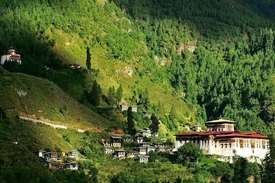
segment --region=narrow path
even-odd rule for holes
[[[25,120],[30,121],[36,123],[42,123],[46,125],[50,126],[54,128],[63,129],[67,129],[68,127],[63,125],[59,125],[50,123],[40,120],[38,120],[26,117],[20,116],[19,117],[19,118]]]
[[[68,126],[55,124],[54,123],[50,123],[42,120],[39,120],[27,117],[19,116],[20,119],[33,122],[34,123],[40,123],[50,126],[54,128],[61,129],[66,129],[64,130],[68,129]],[[84,133],[86,131],[92,131],[94,130],[88,129],[84,129],[86,130],[74,128],[70,127],[70,129],[73,129],[80,133]]]

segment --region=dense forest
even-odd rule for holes
[[[275,48],[275,2],[268,0],[219,0],[195,0],[191,1],[183,0],[84,0],[65,0],[61,1],[47,0],[20,1],[14,0],[2,0],[0,4],[0,23],[1,27],[0,36],[0,50],[3,55],[8,48],[13,47],[22,57],[22,66],[7,62],[3,67],[9,71],[23,73],[52,81],[74,99],[100,115],[112,124],[106,132],[111,132],[111,128],[120,129],[126,132],[133,132],[138,129],[150,126],[157,130],[162,138],[173,140],[173,135],[183,130],[183,124],[202,125],[204,121],[214,119],[220,116],[237,121],[237,131],[258,131],[266,135],[274,133],[275,107]],[[116,108],[121,104],[138,105],[139,113],[131,115],[131,128],[125,124],[127,120],[127,113],[120,114]],[[128,182],[126,175],[140,166],[124,170],[121,174],[111,178],[115,182]],[[211,177],[210,168],[205,166],[203,161],[199,167],[193,164],[189,173],[193,174],[198,169]],[[150,120],[142,115],[146,112],[150,112],[161,121],[159,127],[152,125]],[[69,105],[57,106],[60,112],[64,117]],[[83,69],[77,70],[70,69],[68,65],[73,63],[79,64]],[[166,162],[174,162],[166,155],[156,157]],[[135,180],[135,176],[130,178],[132,182],[145,182],[154,180]],[[0,106],[4,111],[9,109],[1,101]],[[247,165],[251,171],[260,167]],[[198,182],[205,182],[199,174],[197,178]],[[46,175],[57,181],[59,176]],[[234,173],[231,172],[230,181],[234,179]],[[46,118],[55,119],[51,114]],[[238,165],[231,167],[237,171]],[[138,177],[145,177],[141,173]],[[179,183],[182,177],[178,178]]]
[[[206,120],[222,116],[238,121],[240,131],[256,129],[264,133],[268,133],[266,126],[274,120],[274,104],[273,100],[274,90],[273,76],[274,68],[274,17],[271,10],[275,3],[268,1],[259,6],[257,1],[247,1],[243,2],[235,1],[194,1],[190,2],[180,1],[169,2],[165,1],[117,1],[108,2],[102,1],[64,1],[60,2],[50,1],[34,1],[33,3],[12,1],[3,1],[1,21],[2,26],[0,47],[3,52],[11,45],[22,55],[23,63],[19,71],[29,74],[47,78],[53,81],[79,101],[87,101],[85,91],[89,91],[94,79],[98,80],[100,84],[106,81],[106,75],[113,76],[118,70],[110,69],[116,64],[117,68],[129,65],[135,68],[134,79],[129,79],[127,83],[121,78],[114,78],[105,85],[101,86],[106,96],[112,87],[122,85],[125,101],[143,106],[144,109],[158,114],[171,131],[175,131],[179,123],[200,123]],[[174,112],[178,119],[174,121],[167,117],[174,109],[173,105],[169,103],[164,110],[157,108],[167,102],[154,99],[150,82],[159,85],[163,84],[163,93],[172,92],[172,96],[180,97],[185,112],[178,109]],[[99,71],[101,76],[82,74],[76,73],[73,81],[65,81],[69,71],[62,71],[68,62],[84,63],[87,47],[91,53],[90,58],[92,68]],[[54,70],[60,70],[60,74],[46,73],[44,65]],[[68,82],[74,83],[68,88]],[[145,79],[150,81],[141,84]],[[107,15],[113,15],[112,19]],[[134,89],[135,84],[138,88]]]

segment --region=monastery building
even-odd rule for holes
[[[269,142],[268,137],[260,134],[256,132],[248,132],[242,133],[234,130],[234,126],[236,122],[220,118],[220,119],[205,122],[208,131],[200,132],[185,132],[175,135],[175,151],[184,144],[188,142],[192,142],[196,144],[202,150],[204,154],[209,155],[216,155],[219,160],[224,161],[233,162],[233,158],[235,155],[240,156],[247,158],[248,161],[253,162],[261,163],[264,158],[269,151]]]

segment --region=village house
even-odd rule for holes
[[[127,151],[126,153],[126,157],[129,158],[135,158],[138,154],[138,152],[136,151]]]
[[[55,162],[58,158],[58,153],[56,152],[45,152],[44,154],[44,158],[48,160],[55,160]]]
[[[121,112],[126,111],[127,111],[129,106],[124,104],[120,105],[120,108]]]
[[[62,162],[62,167],[63,169],[72,170],[78,170],[78,163],[74,161],[67,161],[63,163]]]
[[[162,139],[162,142],[159,142],[154,144],[155,150],[155,152],[158,152],[156,153],[160,152],[164,152],[172,150],[170,146],[166,145],[168,143],[169,144],[171,144],[167,142],[167,139]],[[172,145],[173,148],[173,143],[171,143]]]
[[[36,150],[38,151],[33,151],[33,153],[39,157],[44,158],[45,158],[44,155],[46,152],[47,151],[41,150]]]
[[[211,155],[217,155],[219,160],[232,162],[235,155],[247,158],[248,161],[260,163],[265,157],[269,150],[269,141],[267,137],[256,132],[250,132],[242,133],[235,131],[234,126],[236,122],[220,118],[220,119],[205,122],[208,131],[200,132],[186,132],[180,133],[175,135],[175,151],[183,145],[188,142],[192,142],[196,144],[202,150],[204,154]]]
[[[142,135],[138,134],[137,136],[136,134],[136,142],[140,144],[141,143],[143,143],[144,137]]]
[[[148,163],[149,161],[149,155],[138,155],[138,161],[141,163]]]
[[[44,164],[46,166],[50,169],[54,170],[61,169],[62,169],[62,165],[61,164],[50,160],[46,160]]]
[[[123,142],[125,142],[130,143],[134,141],[134,140],[133,136],[129,135],[130,134],[125,134],[123,137]]]
[[[147,154],[147,148],[145,147],[136,147],[132,149],[138,152],[138,154],[143,154],[143,155]]]
[[[150,146],[150,142],[141,142],[143,143],[139,143],[138,146],[141,147],[149,147]]]
[[[138,112],[138,106],[132,106],[134,105],[130,106],[132,108],[132,112]]]
[[[79,152],[76,150],[69,150],[71,151],[67,152],[67,156],[70,158],[77,159],[78,157]]]
[[[164,142],[162,145],[166,150],[171,151],[172,151],[173,147],[174,149],[174,144],[171,142]]]
[[[120,136],[111,136],[110,138],[111,146],[116,148],[120,148],[122,144],[122,137]]]
[[[146,129],[142,129],[137,132],[137,134],[143,136],[143,137],[147,137],[148,138],[152,136],[151,131],[149,128],[144,128]]]
[[[114,152],[114,148],[109,146],[105,146],[104,148],[103,146],[103,153],[106,154],[113,154]]]
[[[114,155],[113,153],[114,158],[123,159],[126,157],[126,153],[125,150],[121,149],[117,149],[119,150],[115,150]]]
[[[131,111],[134,112],[138,112],[138,106],[132,105],[127,105],[124,104],[120,105],[120,108],[121,112],[129,110],[127,109],[131,107]]]

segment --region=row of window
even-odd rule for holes
[[[237,148],[252,148],[263,149],[267,149],[269,148],[269,144],[268,141],[254,140],[250,140],[236,139],[236,141],[234,142]],[[216,149],[218,144],[213,142],[215,141],[210,141],[210,144],[208,140],[194,140],[192,141],[180,141],[180,143],[184,142],[192,142],[198,145],[205,146],[207,146],[212,145],[213,147],[215,143],[215,147]],[[223,148],[230,148],[232,147],[232,143],[224,142],[226,143],[220,143],[220,147]]]

